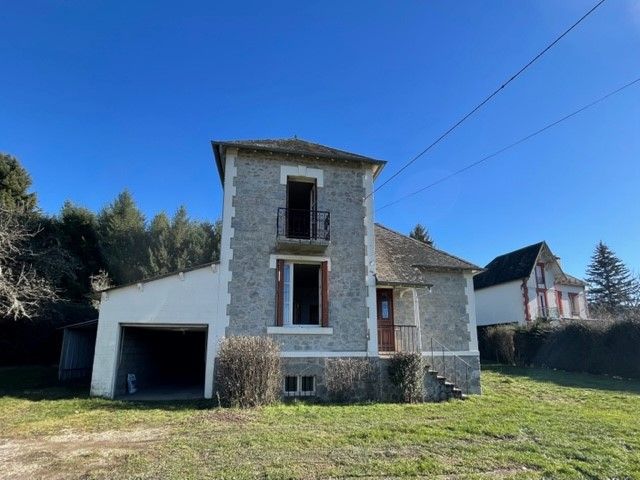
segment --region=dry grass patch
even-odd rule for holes
[[[0,391],[0,470],[7,478],[136,478],[140,479],[347,478],[640,478],[640,382],[589,375],[509,367],[490,367],[482,372],[484,395],[440,404],[394,404],[320,405],[297,403],[241,410],[213,408],[213,402],[131,403],[88,398],[80,394],[42,386],[35,395],[20,388]]]

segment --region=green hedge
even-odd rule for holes
[[[606,323],[593,321],[564,323],[558,326],[552,326],[546,323],[537,323],[525,327],[507,326],[489,327],[481,329],[479,333],[479,343],[482,359],[524,366],[537,366],[572,371],[640,378],[640,321],[635,318],[612,323]]]

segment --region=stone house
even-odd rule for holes
[[[560,258],[554,255],[547,244],[543,241],[496,257],[485,267],[484,271],[474,277],[474,286],[476,294],[477,318],[478,326],[512,323],[523,325],[536,320],[555,321],[566,319],[587,319],[589,315],[585,291],[585,282],[564,272],[561,266]]]
[[[211,142],[224,193],[220,262],[108,290],[102,294],[90,393],[110,398],[127,393],[127,374],[135,374],[139,391],[157,395],[213,397],[215,391],[214,375],[218,344],[223,338],[236,335],[271,336],[280,344],[283,364],[283,396],[324,396],[325,363],[331,358],[367,358],[381,366],[394,351],[415,351],[426,357],[433,370],[425,377],[425,398],[443,398],[437,391],[480,393],[480,370],[476,331],[473,277],[480,267],[374,223],[373,184],[386,162],[296,139],[282,140]]]

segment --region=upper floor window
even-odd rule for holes
[[[329,212],[318,211],[317,179],[313,178],[299,177],[287,177],[286,206],[278,209],[278,215],[277,236],[292,239],[308,239],[329,241],[330,231],[330,223]]]
[[[535,270],[536,284],[539,286],[546,286],[545,277],[545,273],[544,264],[539,262],[536,266]]]
[[[313,212],[317,211],[317,189],[315,181],[299,181],[289,178],[287,182],[287,198],[286,202],[287,214],[287,237],[292,238],[315,238],[314,231]]]
[[[276,297],[277,302],[276,315],[276,326],[328,326],[328,262],[314,263],[296,263],[283,260],[277,260],[276,265],[277,274]]]

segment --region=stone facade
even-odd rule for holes
[[[452,351],[466,351],[470,350],[471,336],[469,329],[470,318],[467,310],[468,300],[466,289],[468,285],[462,272],[429,272],[424,274],[426,282],[432,284],[431,291],[426,288],[419,288],[418,292],[421,326],[421,336],[423,351],[430,350],[431,338],[440,342]]]
[[[446,375],[442,375],[443,367],[441,359],[433,359],[437,370],[432,369],[430,357],[424,357],[425,367],[423,394],[424,401],[436,401],[449,400],[452,396],[451,388],[454,385],[449,385],[449,392],[443,379],[438,379],[439,376],[445,376],[447,382],[452,382],[465,394],[480,394],[479,359],[475,356],[468,356],[463,358],[471,367],[466,369],[460,360],[454,361],[452,357],[445,358],[445,367]],[[355,402],[370,401],[396,402],[400,400],[400,395],[398,389],[389,379],[388,370],[390,358],[357,358],[357,360],[371,362],[372,376],[356,383],[355,388],[357,393],[355,398],[346,400]],[[318,401],[325,401],[330,400],[328,394],[325,381],[328,364],[331,360],[327,358],[282,358],[283,375],[315,376],[316,392],[313,398]]]
[[[280,343],[283,351],[367,351],[367,325],[365,253],[364,196],[363,178],[366,167],[357,163],[323,160],[310,161],[303,158],[239,151],[235,164],[237,173],[234,179],[235,193],[233,204],[235,211],[231,224],[234,232],[231,241],[232,257],[229,267],[232,279],[229,286],[230,302],[228,306],[229,324],[225,335],[265,335],[268,328],[275,325],[276,291],[276,273],[271,257],[283,253],[277,249],[276,222],[278,208],[286,206],[286,184],[281,183],[281,167],[295,167],[300,165],[321,169],[323,173],[323,185],[317,188],[318,210],[331,212],[331,242],[324,252],[318,255],[330,261],[329,290],[329,326],[334,330],[332,335],[283,334],[274,336]]]
[[[443,344],[452,351],[468,351],[472,342],[471,333],[469,327],[470,320],[468,311],[467,282],[462,272],[429,272],[424,274],[425,283],[432,284],[431,289],[424,287],[393,287],[394,311],[394,324],[400,326],[415,326],[419,328],[420,340],[423,351],[430,351],[431,338]],[[419,323],[416,322],[415,308],[419,315]]]

